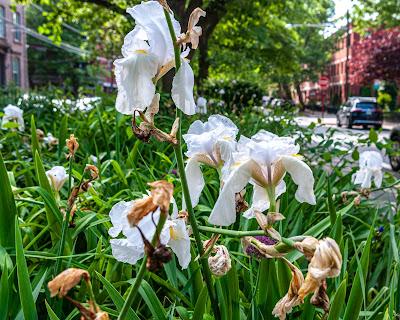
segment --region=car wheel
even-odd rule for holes
[[[389,160],[392,168],[392,170],[397,171],[399,171],[400,169],[400,157],[396,156],[389,156]]]
[[[366,125],[364,125],[362,126],[364,130],[367,130],[368,128],[368,126]]]
[[[377,124],[379,125],[375,125],[374,127],[377,131],[378,130],[382,128],[382,124]]]
[[[347,120],[348,120],[347,124],[347,128],[351,129],[352,127],[352,121],[349,117]]]

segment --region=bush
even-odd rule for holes
[[[245,108],[250,108],[254,106],[260,106],[262,103],[262,97],[264,94],[263,90],[258,86],[249,82],[237,80],[221,80],[217,81],[211,81],[207,83],[204,90],[204,94],[209,100],[209,109],[211,113],[218,111],[222,108],[228,111],[239,114],[243,112]]]

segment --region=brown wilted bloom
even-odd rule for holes
[[[298,250],[303,253],[307,260],[310,261],[313,257],[316,249],[319,244],[319,242],[316,238],[312,237],[306,237],[305,239],[300,242],[296,242],[294,243],[294,247]]]
[[[129,222],[131,226],[136,226],[142,218],[159,208],[163,214],[168,214],[169,208],[173,194],[173,184],[170,183],[164,180],[160,180],[148,184],[150,185],[151,189],[150,195],[143,198],[135,201],[133,206],[131,210],[127,216]]]
[[[103,311],[98,307],[96,303],[90,300],[88,303],[89,304],[89,308],[83,305],[79,302],[73,299],[68,296],[64,297],[76,307],[79,311],[81,315],[81,320],[109,320],[109,318],[108,313],[107,313]]]
[[[180,127],[179,126],[179,120],[175,120],[171,133],[172,134],[168,134],[157,128],[154,124],[154,116],[158,113],[159,109],[159,102],[160,96],[158,93],[154,95],[151,105],[147,108],[146,113],[141,112],[136,110],[133,115],[131,124],[132,126],[132,131],[137,138],[144,142],[148,142],[152,136],[161,142],[168,142],[175,145],[177,144],[176,133],[176,126]],[[138,126],[136,122],[136,117],[137,113],[142,121]]]
[[[45,137],[44,132],[40,129],[36,129],[36,134],[37,138],[39,141],[43,141],[44,137]]]
[[[292,277],[287,294],[282,298],[278,302],[273,309],[272,313],[275,317],[279,317],[280,320],[284,320],[286,318],[286,314],[290,313],[295,306],[299,305],[301,301],[298,298],[298,294],[301,287],[304,281],[304,277],[301,271],[297,267],[287,260],[288,259],[283,258],[283,259],[291,270]]]
[[[308,272],[305,281],[299,291],[299,298],[301,301],[310,293],[316,293],[326,279],[338,276],[340,273],[342,262],[342,258],[339,247],[333,239],[327,237],[327,238],[320,240],[315,250],[314,256],[312,258],[308,267]]]
[[[239,214],[247,210],[249,206],[245,199],[244,200],[245,189],[240,192],[235,194],[236,212],[238,214]]]
[[[65,297],[70,289],[71,289],[79,283],[80,283],[81,279],[84,279],[84,281],[88,282],[90,281],[90,277],[89,273],[85,270],[76,268],[70,268],[65,270],[58,275],[52,280],[48,283],[48,287],[50,292],[51,297],[58,295],[59,298]]]
[[[321,285],[311,298],[310,301],[313,305],[322,309],[327,313],[329,312],[330,304],[329,298],[326,292],[327,286],[326,280],[323,280]]]
[[[85,168],[85,171],[90,171],[90,173],[92,180],[94,180],[98,178],[99,176],[99,170],[96,166],[89,164],[87,164]]]
[[[77,138],[75,138],[74,134],[71,134],[69,138],[70,139],[66,139],[66,145],[69,151],[68,156],[67,154],[67,159],[72,158],[76,155],[75,154],[79,147],[79,142],[78,144]]]
[[[354,205],[355,206],[359,206],[361,202],[361,196],[359,195],[355,197],[353,201]]]
[[[208,258],[208,263],[210,270],[212,274],[219,277],[225,275],[231,268],[231,260],[228,249],[223,245],[218,245],[213,248],[212,253]]]
[[[179,37],[178,42],[180,44],[187,43],[191,43],[192,47],[192,49],[196,49],[198,47],[199,39],[199,38],[202,34],[202,29],[200,26],[196,26],[199,21],[200,17],[204,17],[206,16],[206,12],[200,8],[195,8],[192,12],[189,18],[187,29],[187,32],[183,34]]]

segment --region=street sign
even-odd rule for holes
[[[328,89],[329,85],[329,78],[326,76],[320,76],[318,84],[319,84],[321,90],[325,90]]]

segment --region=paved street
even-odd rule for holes
[[[321,113],[313,113],[306,113],[295,118],[298,124],[303,126],[307,126],[314,122],[318,125],[315,130],[315,134],[324,134],[330,128],[334,128],[338,131],[334,133],[333,138],[337,141],[352,141],[357,144],[358,138],[368,138],[369,134],[369,130],[365,130],[360,127],[354,127],[353,129],[341,128],[337,127],[336,122],[336,116],[332,114],[325,114],[323,119],[321,117]],[[389,123],[384,123],[383,127],[382,132],[379,133],[379,140],[382,140],[386,138],[389,138],[390,132],[394,125]],[[384,169],[391,170],[388,157],[384,155]],[[360,152],[366,150],[371,150],[374,148],[366,148],[361,146],[359,149]],[[315,136],[316,142],[322,138],[317,136]],[[321,119],[320,126],[319,123],[318,119]]]

